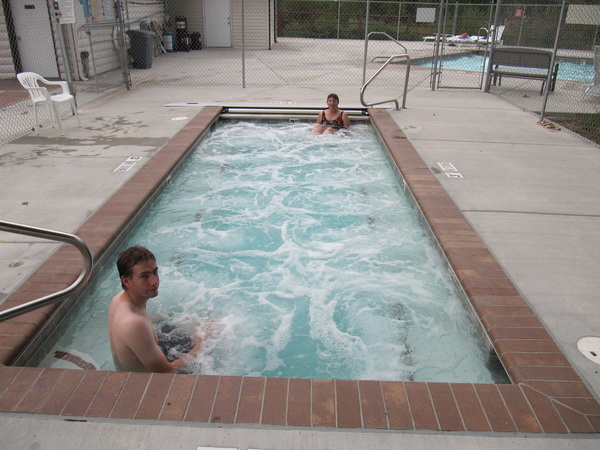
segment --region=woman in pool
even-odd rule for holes
[[[350,128],[350,121],[347,113],[338,108],[339,98],[337,95],[332,93],[327,98],[327,103],[328,107],[325,111],[320,112],[316,124],[313,129],[313,134],[330,134],[334,133],[341,128]]]

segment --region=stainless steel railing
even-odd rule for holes
[[[411,63],[407,48],[401,43],[386,33],[382,32],[369,32],[365,40],[365,46],[363,66],[363,84],[360,91],[360,101],[363,106],[371,106],[393,102],[396,106],[396,110],[400,109],[398,101],[399,96],[388,100],[368,103],[364,100],[364,95],[367,87],[378,77],[380,73],[388,67],[388,65],[397,60],[406,60],[406,74],[404,82],[404,87],[402,95],[402,108],[406,108],[406,101],[410,71],[410,67]],[[396,54],[389,56],[377,56],[371,59],[373,63],[376,59],[384,59],[386,60],[373,76],[366,82],[366,69],[369,39],[375,35],[383,36],[394,42],[403,49],[403,53]]]
[[[85,285],[90,278],[93,265],[93,257],[89,248],[85,242],[77,236],[57,231],[4,221],[0,221],[0,231],[24,235],[66,243],[75,246],[80,252],[83,258],[83,267],[77,279],[71,285],[64,289],[55,293],[33,300],[29,302],[0,312],[0,322],[7,320],[61,300]]]

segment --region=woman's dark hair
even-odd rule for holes
[[[117,261],[117,266],[119,274],[119,277],[127,277],[131,276],[133,266],[141,262],[145,262],[151,260],[156,261],[154,254],[146,248],[138,245],[136,245],[121,252]],[[125,288],[124,283],[121,283],[124,290]]]
[[[332,93],[328,95],[327,99],[332,98],[333,98],[339,102],[339,98],[337,94],[333,93]]]

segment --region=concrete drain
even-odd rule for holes
[[[586,336],[588,337],[583,337],[578,340],[577,346],[579,350],[584,356],[592,361],[597,364],[600,364],[600,337]]]

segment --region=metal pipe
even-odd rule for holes
[[[491,40],[489,59],[488,57],[486,71],[487,75],[485,80],[484,89],[485,92],[489,92],[490,84],[491,75],[490,77],[491,70],[491,66],[492,56],[495,48],[495,44],[497,32],[500,20],[500,10],[502,6],[502,0],[497,0],[497,4],[496,9],[494,23],[492,32],[488,35],[488,41],[491,33]]]
[[[431,74],[431,89],[435,90],[437,85],[438,71],[438,67],[440,63],[440,55],[442,31],[446,31],[445,30],[446,8],[444,2],[444,0],[440,0],[438,15],[438,20],[436,36],[434,44],[434,55]]]
[[[244,88],[246,87],[245,62],[245,23],[244,19],[245,13],[245,4],[244,0],[242,0],[241,5],[241,13],[242,43],[242,87]]]
[[[366,5],[366,11],[365,16],[366,14],[365,25],[365,35],[364,33],[365,45],[363,63],[363,75],[362,82],[363,86],[365,84],[366,76],[366,63],[368,47],[368,34],[369,18],[370,0],[367,0]]]
[[[66,81],[67,81],[70,93],[72,94],[76,102],[77,102],[75,89],[74,88],[73,81],[70,64],[70,60],[65,43],[62,25],[59,17],[56,17],[56,27],[61,53],[63,57],[63,63]]]
[[[29,302],[0,312],[0,322],[7,320],[61,300],[72,293],[81,288],[86,284],[90,277],[93,266],[93,257],[89,248],[85,242],[80,238],[74,235],[52,230],[4,221],[0,221],[0,231],[30,236],[34,237],[62,242],[75,246],[80,252],[83,258],[83,267],[77,279],[68,287],[58,292],[34,300]]]
[[[551,59],[551,63],[546,82],[544,86],[544,96],[539,118],[540,122],[544,120],[545,112],[547,104],[548,97],[550,90],[551,81],[554,74],[554,69],[560,35],[562,30],[566,8],[566,0],[563,0],[559,19],[559,23],[557,29],[555,37],[555,41],[552,55]]]
[[[338,0],[338,4],[337,23],[337,39],[341,38],[340,37],[340,33],[341,15],[341,1]]]
[[[396,106],[396,110],[400,109],[397,99],[392,99],[371,103],[366,103],[364,100],[364,93],[369,84],[395,59],[400,58],[405,58],[407,62],[407,67],[405,80],[403,94],[402,108],[405,109],[406,99],[408,88],[408,84],[410,71],[410,67],[411,63],[410,58],[407,54],[402,54],[398,55],[392,55],[370,79],[362,86],[360,94],[360,99],[361,103],[365,106],[373,106],[385,103],[394,102]]]
[[[126,45],[124,20],[121,0],[116,0],[114,4],[115,8],[115,13],[117,21],[117,28],[119,47],[119,58],[121,66],[122,78],[127,90],[131,90],[131,78],[128,65],[128,57]],[[94,75],[97,79],[97,74]]]

